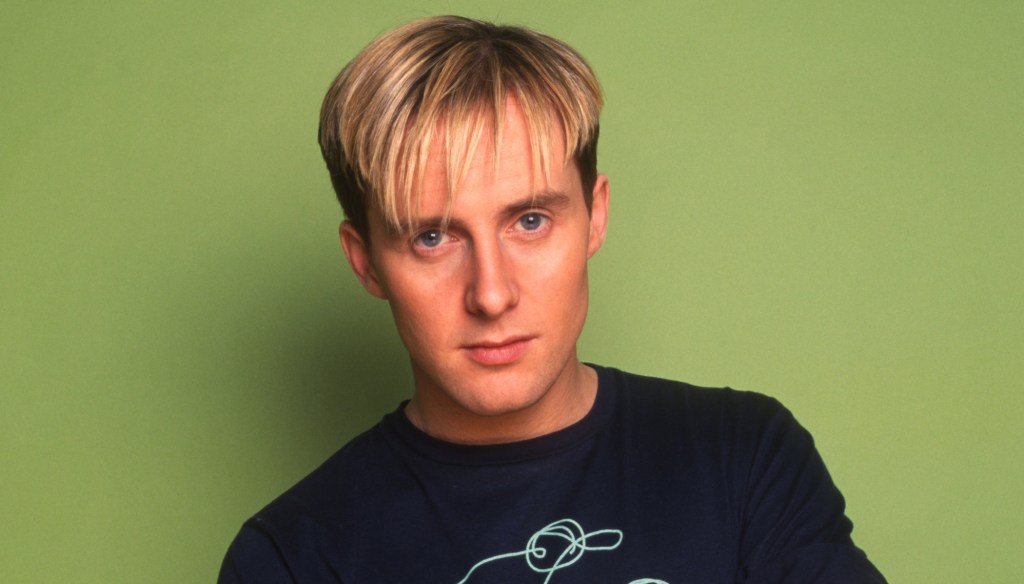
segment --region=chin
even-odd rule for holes
[[[546,394],[546,388],[541,387],[533,388],[528,387],[523,380],[511,379],[505,382],[494,384],[483,384],[472,387],[456,387],[449,395],[457,404],[467,411],[475,415],[490,417],[505,415],[527,410],[539,402]]]
[[[573,362],[574,354],[570,354],[562,359],[552,359],[549,354],[546,359],[528,358],[509,365],[495,367],[481,365],[468,360],[454,361],[434,370],[413,366],[418,391],[427,407],[442,408],[434,413],[446,410],[452,414],[461,411],[463,415],[492,418],[527,412],[540,405],[557,385],[560,378],[565,372],[567,363]]]

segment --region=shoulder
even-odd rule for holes
[[[741,425],[745,427],[766,425],[776,421],[792,420],[792,415],[777,399],[754,391],[739,390],[728,387],[708,387],[656,377],[635,374],[608,367],[597,367],[601,383],[617,394],[616,399],[626,415],[652,421],[666,420],[677,426],[683,423],[693,424],[700,427]]]
[[[806,455],[814,451],[813,439],[788,410],[776,399],[760,393],[723,387],[715,388],[602,368],[599,372],[602,380],[615,395],[616,407],[611,432],[635,443],[639,449],[653,449],[665,456],[671,456],[712,469],[730,468],[729,474],[740,483],[744,483],[752,469],[762,464],[770,465],[771,461]]]
[[[245,523],[246,527],[256,529],[276,541],[295,541],[314,536],[325,525],[344,523],[354,511],[353,502],[365,499],[368,492],[374,489],[376,470],[381,468],[381,461],[387,459],[381,454],[387,447],[379,425],[357,436],[337,451],[311,472],[256,513]]]
[[[379,485],[387,482],[387,457],[382,454],[389,447],[379,424],[349,442],[301,480],[245,521],[231,545],[222,565],[220,582],[228,583],[258,581],[333,581],[330,575],[341,568],[344,558],[346,531],[338,527],[366,522],[360,517],[361,503],[372,499],[380,490]],[[267,574],[281,574],[280,578],[263,579]]]
[[[372,489],[372,482],[368,485],[368,478],[373,476],[372,470],[380,467],[380,463],[385,457],[381,454],[388,448],[379,424],[354,438],[328,458],[315,469],[257,513],[253,520],[275,523],[282,523],[290,518],[303,517],[319,522],[336,520],[336,515],[346,512],[341,502],[360,499],[364,491]]]
[[[724,522],[715,525],[720,532],[723,525],[735,525],[737,563],[747,582],[885,582],[883,578],[850,539],[852,524],[845,515],[845,501],[831,478],[809,434],[778,400],[760,393],[724,388],[712,388],[598,367],[600,378],[618,401],[616,425],[608,435],[621,440],[621,450],[655,468],[658,483],[670,483],[672,495],[687,494],[703,510],[723,509]]]

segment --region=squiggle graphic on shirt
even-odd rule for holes
[[[585,533],[579,523],[571,519],[561,519],[550,524],[533,534],[529,540],[524,550],[494,556],[476,563],[457,584],[465,584],[476,570],[486,564],[500,560],[523,556],[530,569],[537,573],[546,574],[543,584],[548,584],[555,572],[570,566],[581,559],[585,552],[615,550],[622,542],[623,534],[620,530],[608,529]],[[547,558],[549,551],[557,549],[549,543],[541,544],[541,539],[554,539],[556,543],[561,543],[565,547],[553,562],[545,562],[540,566],[540,561]],[[632,584],[668,584],[659,580],[649,579],[635,580]]]

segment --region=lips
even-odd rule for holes
[[[533,337],[516,337],[497,341],[486,341],[462,347],[471,359],[483,365],[494,366],[511,364],[519,360],[526,352]]]

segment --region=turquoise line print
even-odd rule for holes
[[[487,564],[512,558],[522,557],[533,572],[546,575],[543,584],[548,584],[555,573],[577,563],[586,552],[615,550],[622,544],[623,532],[615,529],[606,529],[585,533],[582,527],[577,521],[570,519],[561,519],[546,526],[532,535],[523,550],[493,556],[476,563],[457,584],[466,584],[475,571]],[[630,584],[669,584],[660,580],[650,579],[633,580]],[[556,551],[560,546],[563,550],[551,561],[546,561],[550,552]]]

